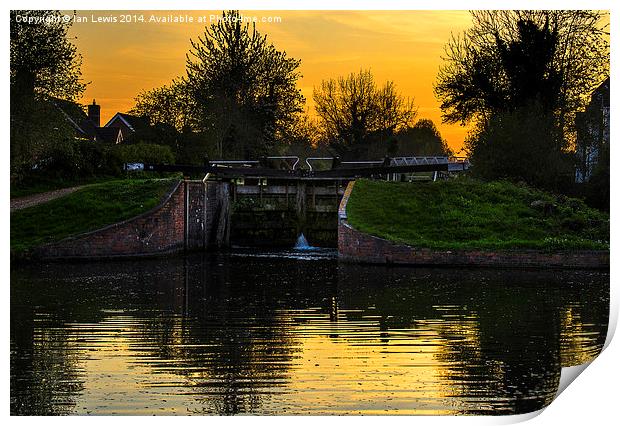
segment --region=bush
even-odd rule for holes
[[[114,176],[120,175],[122,168],[122,164],[115,158],[111,154],[109,146],[97,143],[86,141],[79,141],[75,140],[51,152],[47,161],[41,168],[40,173],[46,176],[56,178],[75,179],[105,175]]]
[[[563,143],[552,116],[545,114],[540,105],[534,103],[517,109],[513,112],[498,113],[487,122],[480,125],[470,136],[466,143],[471,153],[472,172],[475,176],[486,180],[507,179],[515,182],[522,181],[537,187],[555,190],[561,190],[574,180],[572,161],[562,150]]]
[[[137,144],[127,144],[115,145],[112,149],[111,154],[117,157],[121,163],[141,162],[155,164],[171,164],[175,163],[175,157],[170,147],[162,145],[139,143]]]
[[[46,155],[33,166],[27,168],[20,174],[19,179],[11,180],[12,191],[39,185],[43,182],[54,182],[62,188],[63,182],[70,184],[102,177],[119,177],[123,175],[123,164],[130,162],[163,163],[174,163],[174,155],[169,147],[153,144],[119,145],[113,145],[73,139],[56,144],[46,151]]]
[[[51,161],[53,157],[63,152],[70,151],[73,138],[74,131],[59,110],[50,103],[33,99],[24,100],[14,107],[12,105],[10,129],[10,140],[11,182],[19,183],[31,173],[47,166]]]

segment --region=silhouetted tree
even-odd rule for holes
[[[572,162],[567,154],[562,150],[563,140],[557,128],[555,117],[537,101],[508,111],[495,113],[490,120],[479,122],[465,142],[473,167],[472,171],[476,176],[486,179],[508,179],[516,181],[524,181],[531,185],[557,190],[563,189],[574,176]]]
[[[397,154],[405,156],[424,156],[447,155],[453,154],[446,142],[433,122],[428,119],[419,119],[413,127],[406,128],[397,133]]]
[[[559,105],[558,95],[561,88],[561,74],[553,68],[553,59],[557,47],[558,39],[557,28],[551,28],[547,20],[540,29],[533,21],[517,21],[518,38],[514,40],[504,40],[497,36],[496,40],[501,64],[506,76],[506,92],[504,109],[510,110],[511,108],[524,106],[534,100],[540,101],[543,110],[551,112],[556,111]]]
[[[194,100],[189,91],[185,80],[181,79],[174,79],[170,85],[165,85],[161,87],[146,91],[142,91],[135,99],[136,104],[129,113],[136,115],[147,117],[151,124],[164,124],[172,127],[179,131],[188,127],[196,127],[196,106]]]
[[[527,181],[532,184],[558,189],[562,186],[560,180],[569,178],[565,152],[574,145],[575,135],[574,119],[578,110],[584,107],[591,91],[606,75],[609,64],[609,48],[604,28],[601,24],[602,13],[587,11],[482,11],[472,13],[474,25],[460,37],[454,37],[448,44],[446,62],[440,70],[434,92],[441,101],[444,121],[451,123],[474,123],[474,129],[466,143],[472,157],[475,172],[487,178],[508,177]]]
[[[358,73],[352,73],[348,76],[335,79],[323,80],[320,87],[314,89],[313,98],[324,138],[335,153],[342,156],[352,155],[356,156],[363,155],[369,151],[368,145],[375,144],[387,145],[377,149],[386,152],[388,142],[398,130],[411,124],[417,113],[413,100],[402,96],[397,92],[394,83],[389,81],[382,87],[377,87],[372,74],[367,70],[363,70]]]
[[[435,89],[446,122],[463,124],[488,119],[493,113],[507,111],[534,100],[540,100],[543,107],[554,114],[558,126],[571,143],[574,130],[574,114],[586,105],[589,95],[608,74],[609,62],[609,45],[607,38],[606,27],[602,23],[603,12],[578,10],[573,11],[472,11],[473,26],[461,36],[453,37],[446,47],[445,63],[441,66]]]
[[[267,42],[267,37],[256,31],[255,24],[244,24],[238,11],[223,12],[224,18],[206,28],[204,34],[195,41],[191,41],[191,50],[187,57],[187,85],[196,105],[197,121],[202,130],[214,133],[217,144],[219,156],[254,157],[281,149],[282,135],[303,110],[304,99],[296,85],[300,61],[289,57]]]
[[[62,14],[58,11],[37,10],[23,11],[12,10],[10,14],[10,69],[11,97],[13,101],[17,97],[32,97],[36,95],[70,100],[74,100],[80,96],[85,89],[85,85],[81,80],[81,57],[77,52],[77,48],[68,40],[67,33],[70,23],[65,21]]]
[[[70,24],[63,19],[63,15],[57,11],[34,10],[32,11],[10,11],[10,83],[11,123],[10,127],[11,149],[11,182],[18,182],[35,169],[40,170],[50,163],[50,158],[62,156],[68,158],[72,153],[71,143],[74,136],[74,131],[63,113],[55,105],[58,99],[72,101],[79,97],[86,87],[81,78],[81,58],[76,48],[68,38],[67,33]]]
[[[129,113],[147,118],[150,126],[145,128],[139,129],[128,138],[126,143],[143,143],[166,145],[170,147],[175,154],[176,161],[185,164],[202,164],[205,156],[212,158],[215,154],[209,145],[210,140],[198,124],[197,106],[184,78],[173,79],[172,84],[141,92],[135,99],[136,104]]]

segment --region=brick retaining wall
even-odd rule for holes
[[[537,267],[580,268],[609,268],[609,251],[585,250],[552,252],[541,250],[435,250],[413,247],[392,242],[360,232],[349,225],[347,221],[346,210],[346,203],[353,188],[353,181],[347,188],[339,210],[338,241],[339,258],[344,261],[364,263],[399,264],[427,266],[479,266],[502,267]]]
[[[214,190],[205,189],[203,183],[183,181],[177,183],[158,206],[138,216],[97,230],[74,236],[38,248],[34,253],[35,257],[48,259],[109,258],[156,255],[183,251],[189,242],[191,248],[200,248],[209,241],[214,202],[209,196]],[[189,196],[186,200],[186,190]]]

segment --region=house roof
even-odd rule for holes
[[[122,141],[122,133],[120,128],[113,128],[115,127],[108,128],[104,127],[96,128],[97,135],[97,139],[105,142],[114,143],[118,143]]]
[[[65,114],[70,121],[77,123],[88,117],[86,113],[81,105],[74,102],[60,99],[56,98],[52,98],[52,103]]]
[[[72,125],[78,134],[85,137],[89,137],[88,136],[87,132],[82,128],[81,124],[84,120],[88,120],[87,115],[79,104],[73,102],[55,98],[52,101],[53,105],[64,115],[66,120]]]
[[[136,131],[149,125],[148,121],[145,117],[141,117],[124,113],[118,112],[106,123],[104,127],[113,127],[115,122],[119,121],[126,125],[129,129],[135,132]]]
[[[85,119],[80,123],[80,127],[85,134],[89,137],[101,142],[117,143],[120,141],[119,138],[122,140],[122,136],[118,136],[121,132],[120,128],[114,127],[107,128],[105,127],[96,127],[93,122],[89,119]]]
[[[118,115],[126,123],[131,130],[135,131],[135,126],[139,127],[143,125],[145,119],[127,114],[117,113],[108,123],[105,127],[97,127],[85,112],[82,106],[74,102],[54,98],[53,103],[63,114],[67,120],[74,128],[80,137],[90,139],[101,142],[118,143],[123,140],[121,129],[113,126],[107,127]]]
[[[592,99],[598,98],[599,102],[600,102],[602,107],[606,107],[609,108],[610,104],[610,76],[604,82],[599,85],[592,95]]]

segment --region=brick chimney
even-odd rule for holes
[[[90,105],[88,105],[88,118],[94,123],[96,127],[100,127],[100,105],[97,105],[94,99],[93,98],[93,103]]]

